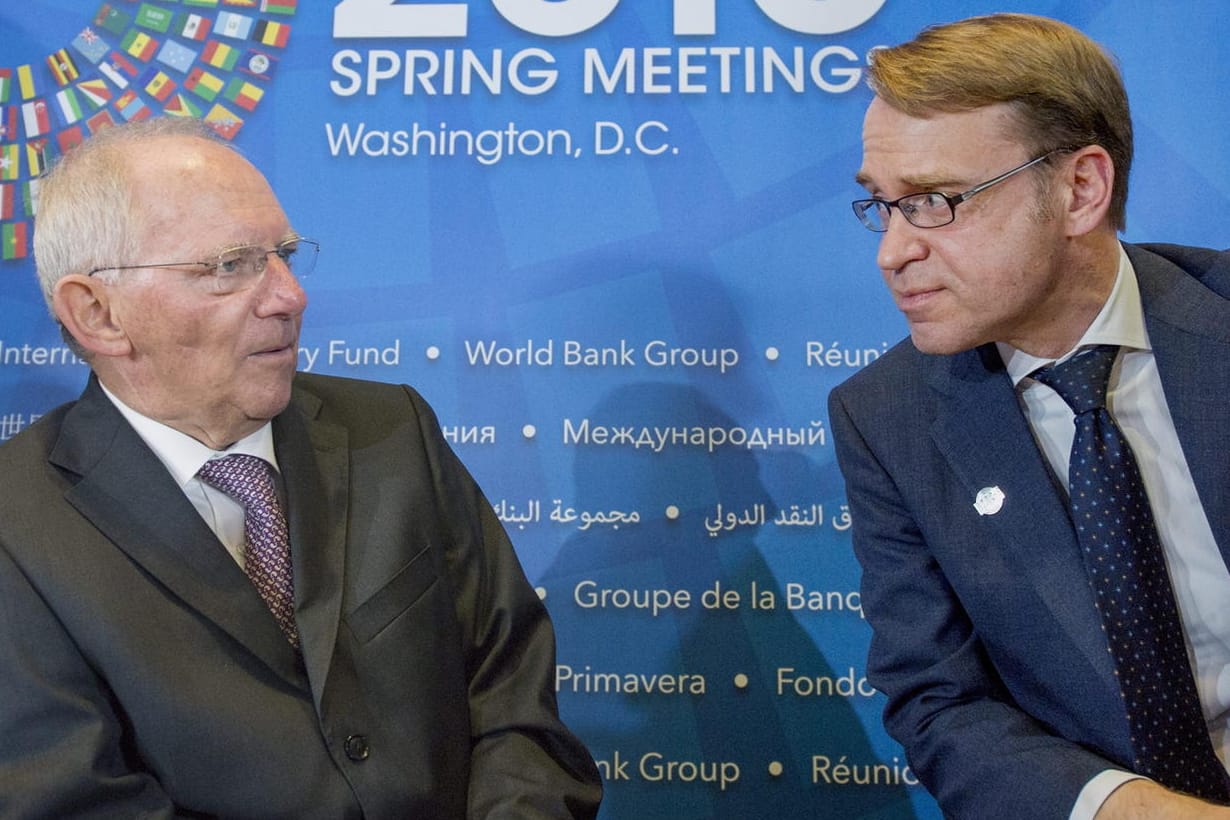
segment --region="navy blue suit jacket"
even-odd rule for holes
[[[554,690],[554,637],[545,610],[526,580],[492,508],[446,444],[427,404],[408,387],[300,374],[289,407],[273,421],[274,442],[287,496],[301,658],[292,650],[253,587],[154,455],[92,380],[79,400],[52,412],[0,448],[0,817],[9,818],[159,817],[292,818],[592,818],[602,791],[594,762],[556,716]]]
[[[884,725],[903,744],[913,768],[949,817],[1066,818],[1082,786],[1106,767],[1129,769],[1132,758],[1124,710],[1070,520],[1065,493],[1038,449],[994,344],[952,356],[922,355],[907,339],[835,390],[829,398],[831,424],[852,510],[854,548],[863,568],[863,606],[874,631],[868,676],[887,696]],[[1146,324],[1177,433],[1222,556],[1230,560],[1230,326],[1230,252],[1158,245],[1126,246],[1139,280]],[[998,486],[1006,496],[1000,513],[980,516],[973,503],[980,488]]]

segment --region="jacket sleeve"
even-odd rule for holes
[[[545,608],[525,577],[510,542],[487,499],[443,439],[432,411],[415,392],[406,388],[416,408],[437,491],[448,525],[454,529],[447,565],[466,645],[472,743],[468,812],[471,818],[594,818],[602,795],[600,776],[587,750],[559,719],[554,688],[556,638]]]
[[[868,664],[869,680],[888,697],[883,718],[887,730],[904,748],[913,770],[950,818],[1067,819],[1081,789],[1097,772],[1118,767],[1036,720],[1019,707],[991,660],[975,626],[922,533],[924,528],[916,518],[927,511],[911,509],[897,483],[911,478],[889,474],[885,456],[860,428],[840,388],[830,395],[829,410],[839,463],[846,481],[855,552],[862,567],[862,603],[873,632]],[[1031,675],[1031,669],[1018,669],[1012,674]]]

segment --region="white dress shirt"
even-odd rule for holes
[[[224,451],[213,450],[190,436],[137,412],[129,407],[103,386],[104,392],[147,445],[166,467],[177,484],[242,569],[245,555],[244,513],[242,505],[225,493],[198,478],[196,474],[207,460],[237,453],[252,455],[263,459],[278,469],[272,438],[271,424],[267,423],[255,432],[240,440]]]
[[[1214,749],[1224,766],[1230,758],[1230,606],[1230,574],[1216,544],[1176,434],[1146,330],[1137,279],[1126,253],[1121,247],[1119,271],[1110,297],[1077,345],[1058,360],[1039,359],[1000,342],[997,346],[1018,392],[1026,416],[1042,452],[1065,488],[1068,483],[1068,461],[1074,434],[1073,411],[1055,391],[1027,376],[1038,368],[1069,358],[1077,351],[1090,345],[1115,344],[1124,348],[1111,373],[1107,399],[1108,408],[1134,451],[1152,508],[1185,633],[1189,660],[1194,668],[1196,686]],[[1090,819],[1113,790],[1136,775],[1110,769],[1088,782],[1071,814],[1071,820]]]

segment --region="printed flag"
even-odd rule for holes
[[[255,9],[259,8],[259,0],[221,0],[222,4],[226,6],[230,6],[245,7]]]
[[[20,184],[21,213],[27,216],[32,217],[36,215],[40,179],[31,179]]]
[[[239,50],[222,42],[215,40],[210,40],[202,50],[201,57],[202,61],[212,66],[228,71],[233,69],[239,58],[240,54]]]
[[[94,109],[100,108],[112,99],[114,93],[104,79],[96,78],[78,83],[77,88],[88,104]]]
[[[141,79],[140,83],[149,95],[160,102],[165,102],[178,86],[165,72],[152,67]]]
[[[276,68],[277,58],[262,51],[249,49],[245,53],[238,66],[239,71],[260,80],[267,81],[271,79]]]
[[[61,118],[66,125],[71,125],[82,118],[83,112],[80,102],[73,88],[66,88],[56,93],[56,101]]]
[[[116,100],[116,108],[122,117],[128,121],[139,121],[148,118],[152,112],[135,90],[129,89]]]
[[[0,144],[0,180],[5,180],[9,181],[16,180],[19,176],[20,169],[19,164],[19,158],[20,144],[12,143],[14,144]]]
[[[243,124],[243,120],[220,104],[215,104],[205,117],[203,121],[226,139],[233,139]]]
[[[159,41],[140,31],[133,29],[128,32],[121,42],[121,48],[130,55],[144,62],[148,62],[158,50]]]
[[[138,72],[137,68],[126,58],[122,52],[117,50],[111,53],[111,63],[115,68],[124,72],[130,77],[135,78]]]
[[[10,141],[14,141],[19,138],[18,125],[18,106],[0,106],[0,142]]]
[[[183,4],[187,6],[202,7],[216,7],[219,0],[182,0]]]
[[[254,111],[264,92],[261,88],[239,77],[234,77],[227,84],[223,92],[224,97],[248,111]]]
[[[157,61],[182,73],[189,71],[197,56],[196,51],[168,37],[156,57]]]
[[[290,33],[290,26],[284,23],[262,20],[256,25],[252,35],[252,39],[268,46],[285,47],[288,41]]]
[[[40,180],[31,180],[26,182],[16,183],[0,183],[0,219],[11,220],[17,220],[34,216],[37,199],[37,188]]]
[[[296,12],[297,6],[297,0],[261,0],[261,11],[266,13],[292,15]]]
[[[171,24],[172,12],[168,10],[143,2],[139,7],[136,17],[136,25],[145,28],[162,33],[166,33]]]
[[[47,133],[51,129],[50,116],[46,102],[42,98],[34,101],[22,104],[22,110],[24,130],[27,137],[35,137]]]
[[[22,222],[7,223],[0,226],[0,258],[9,260],[25,258],[28,254],[28,223]]]
[[[91,29],[87,27],[80,32],[70,43],[80,55],[93,64],[99,63],[105,56],[110,47],[104,39]]]
[[[131,23],[131,16],[109,3],[103,3],[94,18],[93,24],[117,35],[123,35]]]
[[[35,97],[37,92],[33,70],[31,65],[28,64],[17,67],[17,83],[23,100],[29,100]]]
[[[168,102],[164,105],[164,113],[170,116],[189,117],[201,117],[201,109],[188,97],[180,92],[172,95]]]
[[[8,102],[12,87],[12,69],[8,68],[0,68],[0,104]]]
[[[232,12],[224,11],[217,14],[214,27],[215,34],[235,39],[247,39],[254,26],[254,18]]]
[[[64,154],[84,141],[84,135],[82,130],[82,126],[78,124],[58,131],[56,135],[57,145],[61,154]]]
[[[112,51],[108,60],[99,64],[98,69],[116,86],[121,89],[127,88],[129,84],[129,78],[135,78],[138,70],[118,51]]]
[[[46,62],[56,82],[60,87],[64,87],[79,77],[79,72],[67,49],[61,49],[46,58]]]
[[[29,169],[31,177],[40,175],[47,169],[51,157],[49,140],[44,138],[30,139],[26,142],[26,152]]]
[[[184,12],[180,12],[173,19],[171,27],[172,32],[184,38],[197,41],[204,41],[208,36],[211,25],[210,19],[199,14]]]
[[[197,66],[189,74],[184,83],[184,87],[203,99],[212,102],[225,85],[219,77]]]
[[[104,128],[115,124],[114,119],[111,114],[109,109],[104,108],[86,120],[86,124],[92,134],[96,134],[100,130]]]

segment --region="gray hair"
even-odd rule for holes
[[[129,170],[141,158],[141,143],[172,136],[199,138],[226,145],[211,128],[195,118],[163,117],[105,128],[68,152],[41,179],[35,223],[34,256],[42,292],[50,308],[56,283],[67,274],[84,274],[101,266],[137,264],[142,237],[141,216],[136,210]]]

